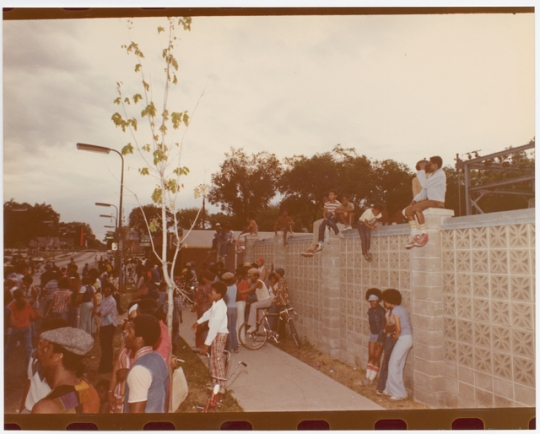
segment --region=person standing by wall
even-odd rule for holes
[[[396,329],[392,338],[396,342],[389,360],[388,371],[388,377],[386,385],[386,391],[392,400],[401,400],[406,399],[408,395],[403,382],[403,372],[407,356],[413,345],[412,328],[407,310],[401,304],[402,299],[400,291],[394,289],[387,289],[381,293],[386,307],[392,310],[393,319],[396,325]]]

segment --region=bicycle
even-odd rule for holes
[[[201,412],[207,413],[208,412],[216,412],[222,404],[223,393],[219,393],[220,389],[220,384],[215,384],[212,388],[212,392],[205,405],[206,406],[197,405],[196,408]],[[237,369],[240,365],[247,367],[246,363],[240,360],[232,371],[226,378],[211,376],[214,381],[223,381],[227,382],[234,374]],[[224,352],[225,358],[225,372],[227,372],[231,356],[229,351],[225,350]],[[207,353],[207,357],[209,370],[211,373],[211,356]]]
[[[279,343],[279,334],[271,329],[268,320],[268,316],[278,316],[280,321],[284,321],[285,325],[289,326],[290,333],[296,346],[300,348],[301,344],[295,325],[290,313],[292,311],[296,316],[296,311],[291,307],[285,307],[278,313],[268,313],[268,308],[260,309],[265,311],[261,319],[256,322],[256,331],[251,333],[247,331],[249,327],[247,323],[245,323],[240,327],[238,335],[241,345],[246,348],[252,350],[256,350],[265,346],[269,339],[273,339],[277,343]]]

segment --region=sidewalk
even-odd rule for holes
[[[227,389],[231,389],[234,396],[245,411],[252,412],[318,411],[371,410],[380,410],[384,408],[358,394],[270,344],[261,349],[253,351],[240,346],[239,353],[232,353],[230,369],[233,369],[237,362],[241,360],[248,364],[247,368],[240,366],[235,374],[227,384]],[[194,348],[195,342],[194,334],[189,327],[196,321],[196,315],[188,310],[183,312],[183,322],[180,326],[180,334],[187,343]]]

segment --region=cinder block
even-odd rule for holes
[[[458,397],[459,396],[448,393],[445,395],[446,399],[446,407],[451,408],[458,408]]]
[[[484,407],[491,408],[493,407],[493,403],[494,401],[493,397],[493,393],[485,391],[481,389],[475,388],[475,403]]]
[[[535,393],[535,389],[517,384],[516,382],[514,385],[515,395],[515,399],[518,403],[517,407],[518,406],[536,406],[535,398],[536,400]]]
[[[443,331],[421,329],[414,327],[414,345],[420,344],[429,345],[440,345],[443,343],[444,333]]]
[[[499,408],[510,408],[515,406],[516,404],[515,402],[509,399],[499,396],[495,394],[494,397],[494,407]]]
[[[413,346],[415,347],[415,360],[422,359],[431,362],[444,362],[444,349],[442,345],[428,345],[417,343]]]
[[[446,400],[445,396],[443,392],[432,392],[416,386],[413,392],[413,397],[415,401],[423,403],[430,406],[432,408],[443,408],[446,404]]]
[[[457,380],[446,377],[445,378],[445,392],[448,393],[456,395],[460,394],[459,393],[459,383]]]
[[[424,315],[417,313],[412,313],[411,317],[411,321],[413,324],[415,330],[419,329],[439,331],[444,331],[444,322],[442,316],[432,316]]]
[[[422,299],[418,299],[416,295],[418,295],[413,293],[414,295],[411,304],[411,311],[416,312],[428,312],[432,316],[443,316],[444,310],[442,299],[442,290],[441,293],[441,297],[434,299],[434,292],[437,292],[431,289],[427,289],[427,291],[423,291],[424,289],[423,287],[421,292],[426,292],[430,294],[428,298]]]
[[[514,385],[511,381],[505,380],[498,378],[493,378],[493,389],[496,394],[502,397],[512,401],[515,399],[514,392]]]
[[[475,382],[475,386],[479,388],[489,392],[493,392],[493,377],[487,374],[478,371],[474,371]]]
[[[458,369],[457,364],[453,363],[450,363],[446,362],[445,365],[445,376],[449,378],[458,379]]]
[[[469,384],[470,385],[474,385],[474,372],[472,369],[461,366],[459,366],[458,369],[458,378],[460,382],[464,382]]]
[[[420,373],[431,376],[444,376],[444,362],[441,360],[427,360],[421,357],[415,356],[414,361],[414,368],[415,372],[419,372]]]
[[[475,400],[474,387],[473,385],[462,382],[460,380],[458,384],[459,388],[459,395],[458,395],[460,398],[464,398],[473,402],[474,404]]]
[[[440,376],[433,376],[427,375],[415,370],[414,373],[414,384],[415,388],[421,388],[428,391],[435,392],[440,392],[444,391],[445,386],[444,381],[444,377]]]

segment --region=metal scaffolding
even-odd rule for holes
[[[481,198],[489,194],[499,194],[516,195],[531,199],[535,197],[535,171],[534,167],[529,167],[521,168],[505,165],[503,159],[510,155],[536,147],[534,138],[530,143],[515,148],[511,148],[498,152],[483,156],[478,156],[468,160],[462,160],[456,154],[456,168],[458,172],[462,170],[464,175],[465,197],[465,205],[466,203],[465,215],[471,215],[473,207],[479,213],[484,213],[478,203]],[[479,185],[471,186],[471,170],[501,171],[508,173],[514,172],[524,175],[515,178]],[[500,188],[524,182],[530,183],[530,191],[524,190],[507,190]]]

